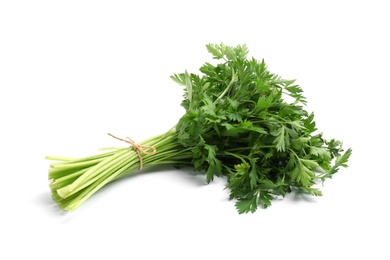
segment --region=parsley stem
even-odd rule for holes
[[[238,79],[236,74],[234,73],[234,69],[232,72],[232,78],[230,82],[223,92],[219,95],[217,99],[212,103],[215,104],[219,101],[219,100],[225,96],[232,86],[237,80]]]

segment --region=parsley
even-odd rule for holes
[[[201,75],[184,72],[170,77],[184,88],[185,92],[182,105],[187,111],[178,122],[175,128],[162,135],[156,136],[141,143],[142,145],[155,146],[157,154],[143,156],[143,165],[170,164],[191,164],[195,170],[205,173],[207,182],[212,182],[215,176],[224,176],[228,182],[227,186],[230,190],[230,199],[236,201],[236,207],[239,213],[255,212],[259,205],[265,208],[269,206],[274,198],[281,197],[292,191],[302,191],[315,196],[322,196],[321,191],[315,187],[316,183],[330,178],[342,167],[346,167],[352,150],[343,150],[341,142],[333,139],[328,141],[320,134],[316,134],[316,127],[313,113],[308,113],[304,108],[306,101],[301,88],[292,80],[286,80],[268,71],[265,62],[252,58],[247,58],[248,50],[246,44],[232,47],[221,44],[208,44],[207,49],[219,63],[215,65],[206,62],[200,69]],[[50,185],[53,198],[63,209],[74,210],[95,192],[108,183],[139,168],[139,158],[132,148],[119,148],[99,155],[78,159],[51,157],[47,158],[61,161],[52,164],[49,173]],[[291,102],[284,101],[285,96],[290,96]]]

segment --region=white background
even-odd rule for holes
[[[0,259],[267,259],[389,259],[389,166],[388,90],[389,86],[389,8],[384,1],[159,1],[0,1],[0,8]],[[209,185],[205,185],[204,177],[193,173],[191,169],[176,170],[170,167],[155,168],[111,184],[99,192],[72,214],[58,210],[51,200],[47,178],[48,161],[44,160],[45,155],[79,156],[96,153],[99,147],[123,145],[105,134],[111,132],[119,136],[130,136],[137,141],[164,132],[173,126],[184,112],[180,106],[182,89],[168,78],[171,74],[185,71],[196,72],[203,62],[211,61],[204,44],[222,42],[231,45],[247,43],[253,57],[265,59],[271,71],[288,78],[295,78],[304,90],[309,102],[308,109],[315,112],[317,125],[327,138],[343,139],[345,148],[352,147],[353,152],[348,169],[343,169],[323,186],[323,198],[300,197],[292,194],[285,199],[275,201],[270,208],[246,215],[237,215],[233,201],[228,201],[228,191],[224,190],[225,180],[219,179]]]

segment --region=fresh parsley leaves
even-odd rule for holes
[[[322,181],[333,176],[341,167],[347,167],[347,161],[351,154],[351,148],[344,152],[340,141],[334,140],[326,141],[321,134],[313,135],[316,130],[313,113],[309,114],[304,108],[306,101],[301,87],[295,84],[294,80],[286,80],[268,71],[264,60],[247,59],[248,49],[246,45],[232,47],[221,44],[208,44],[207,49],[219,63],[215,65],[206,62],[200,69],[201,75],[191,74],[187,72],[173,75],[173,79],[185,88],[185,98],[182,104],[187,113],[180,119],[177,125],[178,140],[185,148],[190,148],[193,153],[192,163],[197,171],[204,171],[208,182],[212,181],[215,176],[226,176],[228,180],[227,187],[231,190],[230,199],[237,200],[236,206],[239,213],[255,212],[258,206],[267,207],[271,205],[271,201],[276,197],[284,196],[293,190],[303,191],[315,196],[322,196],[321,192],[314,186],[318,180]],[[294,100],[289,104],[282,98],[289,95]]]

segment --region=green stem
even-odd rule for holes
[[[238,78],[236,74],[235,75],[233,70],[233,73],[232,78],[230,82],[226,88],[222,93],[213,103],[214,104],[216,104],[219,100],[225,96],[232,86],[237,80]]]

